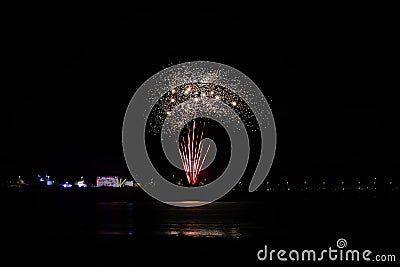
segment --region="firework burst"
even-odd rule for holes
[[[148,123],[148,130],[155,136],[161,135],[167,139],[176,136],[177,133],[181,133],[176,141],[178,146],[178,160],[185,174],[189,186],[196,186],[205,181],[201,179],[201,171],[205,164],[206,158],[210,149],[210,145],[204,145],[202,141],[204,134],[207,118],[211,118],[219,123],[230,123],[233,132],[240,131],[242,122],[249,131],[257,131],[257,123],[255,120],[254,114],[247,104],[245,100],[236,93],[228,88],[213,83],[195,82],[191,82],[170,88],[158,99],[151,112]]]
[[[260,125],[269,123],[268,119],[269,113],[265,109],[264,98],[256,94],[253,90],[248,90],[254,85],[248,81],[244,81],[230,72],[222,71],[218,68],[214,69],[193,68],[189,66],[182,66],[172,71],[167,71],[162,74],[161,81],[155,83],[148,92],[151,110],[147,119],[146,131],[156,139],[160,138],[163,147],[172,147],[172,142],[176,143],[177,147],[176,152],[169,152],[164,150],[169,160],[178,168],[182,167],[189,185],[194,186],[203,182],[201,178],[201,171],[207,163],[206,158],[209,146],[202,144],[204,125],[203,121],[199,120],[194,121],[194,114],[201,118],[211,119],[228,130],[231,134],[242,134],[244,130],[248,133],[257,136],[260,131]],[[259,119],[256,118],[254,111],[258,114]],[[210,154],[215,152],[210,147]],[[207,177],[208,182],[213,178]],[[182,129],[185,135],[182,136]]]
[[[219,199],[233,188],[243,178],[252,176],[249,186],[249,192],[255,191],[266,178],[274,157],[276,142],[275,124],[270,107],[263,93],[251,79],[236,69],[220,63],[204,61],[193,61],[172,66],[162,70],[148,79],[137,89],[129,103],[124,118],[122,139],[125,159],[131,175],[143,185],[143,190],[155,199],[172,205],[185,207],[203,205]],[[189,181],[183,183],[192,186],[205,184],[203,167],[207,170],[207,185],[189,188],[180,188],[183,179]],[[268,91],[268,73],[263,77],[264,91]],[[205,127],[204,120],[208,126],[205,132]],[[195,205],[189,200],[195,200]],[[211,146],[207,148],[209,141]]]

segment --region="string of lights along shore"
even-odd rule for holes
[[[396,191],[400,190],[400,185],[396,180],[389,177],[356,177],[352,178],[346,177],[326,177],[326,179],[316,178],[311,177],[307,178],[303,177],[280,177],[271,181],[267,181],[264,186],[259,189],[259,191],[324,191],[328,190],[339,191],[358,191],[362,192],[387,191]],[[147,184],[140,184],[130,177],[125,178],[111,175],[99,176],[76,176],[76,178],[72,178],[60,176],[41,175],[23,176],[17,175],[4,180],[8,181],[1,186],[6,187],[30,187],[34,186],[49,187],[59,187],[67,190],[77,188],[77,189],[109,187],[116,188],[131,188],[133,189],[142,187],[155,186],[151,181]],[[241,182],[232,191],[244,191],[245,189]]]

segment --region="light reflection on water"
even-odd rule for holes
[[[199,228],[200,225],[186,224],[181,225],[170,225],[170,229],[180,229],[178,230],[169,230],[159,233],[160,235],[175,236],[202,237],[213,237],[234,238],[240,238],[241,234],[238,227],[229,227],[229,230],[221,226],[223,225],[207,225],[207,228]]]
[[[230,238],[237,238],[259,236],[261,233],[269,231],[273,226],[271,220],[267,223],[259,219],[264,216],[259,216],[258,219],[253,218],[249,218],[254,212],[254,204],[250,203],[232,202],[216,202],[208,205],[190,208],[175,207],[155,202],[145,203],[112,202],[108,203],[104,202],[96,205],[97,222],[96,223],[96,235],[103,235],[159,236],[182,237]]]

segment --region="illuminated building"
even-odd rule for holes
[[[68,183],[70,182],[66,182],[62,184],[59,185],[62,186],[64,188],[68,188],[72,187],[72,184]]]
[[[132,181],[126,181],[124,184],[125,187],[133,187],[134,186],[134,182]]]
[[[87,186],[88,185],[83,182],[85,181],[79,181],[74,184],[80,188],[86,188]]]
[[[101,176],[97,177],[97,187],[120,187],[120,182],[118,178],[118,176]]]
[[[128,181],[126,181],[123,186],[126,187],[135,187],[135,188],[140,186],[140,184],[135,182],[132,180]]]

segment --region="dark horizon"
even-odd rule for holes
[[[0,156],[0,177],[30,173],[47,173],[57,175],[129,175],[123,156],[121,140],[122,123],[126,107],[137,88],[152,75],[170,65],[188,61],[201,60],[214,61],[232,66],[250,77],[264,93],[272,109],[277,129],[277,145],[275,159],[270,172],[271,177],[290,175],[339,176],[389,176],[399,180],[396,153],[399,149],[395,92],[391,84],[394,78],[391,60],[395,56],[390,16],[378,22],[369,20],[366,15],[357,15],[351,10],[342,16],[340,21],[332,14],[322,12],[309,17],[298,13],[295,7],[278,13],[266,20],[263,9],[226,10],[222,8],[191,8],[174,2],[157,9],[146,7],[89,6],[71,7],[55,6],[49,11],[39,6],[9,6],[6,17],[9,27],[3,37],[6,42],[6,70],[1,93],[1,106],[2,152]],[[190,14],[191,18],[204,16],[204,10],[210,19],[182,20],[181,14]]]

